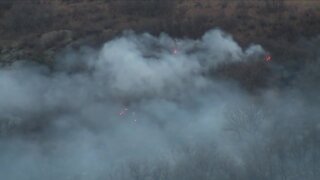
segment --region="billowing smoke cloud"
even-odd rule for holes
[[[261,46],[254,45],[244,50],[228,35],[218,30],[213,30],[206,33],[201,40],[174,39],[164,34],[157,37],[146,34],[139,35],[129,32],[105,44],[101,50],[86,48],[76,52],[69,52],[58,57],[53,69],[28,62],[17,62],[10,66],[2,68],[0,72],[0,118],[1,122],[0,157],[0,177],[7,180],[28,179],[32,180],[49,179],[199,179],[284,179],[317,179],[319,163],[319,147],[315,145],[318,132],[316,110],[295,91],[290,93],[271,90],[267,90],[260,96],[253,96],[231,82],[221,81],[214,77],[205,75],[207,71],[221,64],[244,61],[249,63],[261,58],[264,52]],[[305,171],[301,172],[294,170],[300,168]],[[312,142],[304,142],[311,137]],[[307,148],[303,144],[314,147]]]

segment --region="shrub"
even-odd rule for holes
[[[173,11],[174,6],[174,2],[170,0],[161,0],[163,1],[155,0],[120,0],[116,1],[112,1],[110,4],[112,9],[116,11],[116,13],[118,13],[128,15],[144,16],[149,17],[161,16],[162,15],[167,15]]]
[[[32,31],[40,31],[44,29],[45,28],[49,28],[52,23],[54,15],[54,11],[52,7],[50,5],[46,4],[19,4],[17,3],[6,13],[4,22],[4,26],[6,30],[17,33],[22,33]]]

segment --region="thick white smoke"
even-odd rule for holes
[[[272,106],[286,100],[278,100],[276,94],[269,93],[259,98],[253,97],[230,82],[224,82],[204,75],[206,71],[220,64],[238,61],[250,61],[261,56],[264,52],[260,46],[254,45],[244,50],[228,35],[218,30],[213,30],[206,33],[201,40],[173,39],[164,34],[159,37],[155,37],[148,34],[137,35],[129,32],[107,43],[98,51],[86,48],[78,52],[69,52],[57,58],[54,68],[50,70],[46,67],[25,62],[18,62],[8,67],[2,68],[0,72],[0,121],[1,126],[0,153],[0,177],[7,180],[28,179],[186,179],[204,179],[214,177],[221,179],[232,179],[232,175],[226,175],[226,169],[231,168],[232,173],[246,178],[244,168],[248,168],[253,160],[248,151],[265,154],[265,145],[274,142],[270,139],[270,132],[274,124],[274,116],[287,118],[297,115],[297,109],[301,108],[297,102],[289,114],[278,112],[274,115]],[[213,168],[206,170],[212,174],[205,175],[202,166]],[[191,169],[195,169],[191,176],[186,176]],[[126,108],[125,113],[118,114]]]

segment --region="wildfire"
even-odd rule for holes
[[[266,62],[270,62],[272,60],[272,56],[270,55],[266,55],[264,59]]]
[[[128,109],[129,108],[125,108],[121,110],[119,114],[121,116],[125,115],[127,113]]]

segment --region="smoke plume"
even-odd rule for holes
[[[219,30],[211,30],[198,40],[172,38],[165,34],[155,37],[147,33],[138,35],[130,31],[108,42],[99,50],[84,48],[57,56],[53,68],[24,61],[20,61],[0,69],[0,177],[5,180],[76,179],[109,180],[132,179],[284,179],[317,179],[319,175],[320,157],[318,141],[320,125],[317,101],[303,96],[302,88],[287,90],[265,89],[258,95],[252,95],[235,82],[220,79],[206,73],[222,64],[263,61],[264,49],[258,45],[253,45],[244,50],[229,35]],[[300,81],[306,82],[302,76]]]

